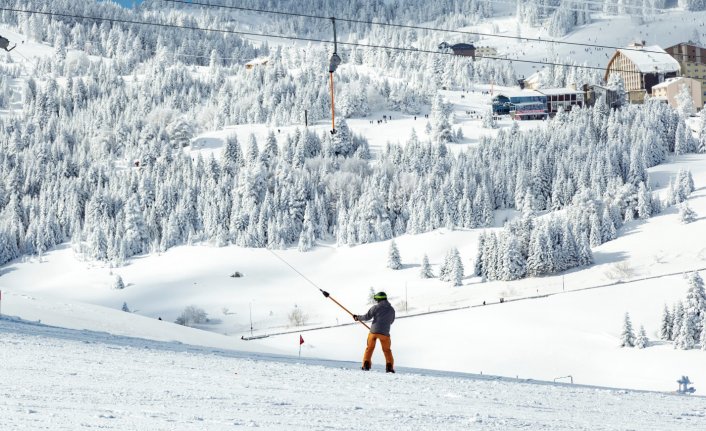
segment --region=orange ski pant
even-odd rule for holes
[[[379,340],[387,363],[388,363],[394,366],[394,360],[391,349],[391,338],[385,335],[372,333],[369,333],[367,340],[367,347],[366,347],[363,359],[364,364],[366,361],[370,362],[376,345],[376,341]]]

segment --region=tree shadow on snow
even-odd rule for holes
[[[8,267],[6,268],[0,268],[0,277],[4,275],[13,271],[17,271],[15,267]]]
[[[625,252],[613,252],[597,251],[593,251],[594,259],[594,265],[602,264],[607,263],[615,263],[627,260],[628,256]]]

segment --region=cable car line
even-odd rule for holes
[[[164,28],[173,28],[229,34],[274,38],[278,39],[309,42],[331,44],[331,40],[292,36],[265,34],[233,30],[171,24],[102,17],[68,14],[64,13],[0,7],[0,11],[23,13],[51,16],[126,24],[149,26]],[[562,67],[592,70],[599,70],[605,73],[605,67],[583,65],[532,60],[477,55],[475,58],[501,61]],[[406,47],[399,47],[351,42],[339,42],[339,45],[416,53],[439,55],[456,56],[451,52],[428,50]],[[613,71],[629,73],[637,73],[632,70],[613,69]],[[589,45],[599,47],[601,45]]]
[[[338,21],[360,24],[387,26],[391,27],[432,31],[462,34],[478,36],[512,39],[530,42],[541,42],[546,43],[617,50],[617,49],[628,50],[651,53],[665,54],[662,52],[645,50],[637,48],[621,47],[576,42],[558,41],[549,39],[535,38],[519,36],[501,35],[488,33],[446,29],[440,28],[421,26],[360,20],[346,18],[334,17]],[[331,17],[279,11],[218,4],[208,3],[203,3],[195,1],[179,0],[162,0],[167,2],[184,4],[185,5],[238,10],[281,15],[326,20],[330,20]]]

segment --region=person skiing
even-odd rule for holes
[[[371,367],[371,361],[373,352],[376,346],[377,339],[379,340],[386,360],[386,372],[391,373],[395,373],[394,368],[394,360],[391,349],[390,327],[395,319],[395,311],[391,304],[387,301],[387,296],[385,292],[378,292],[372,297],[377,303],[371,307],[367,313],[363,315],[353,315],[353,319],[357,321],[365,321],[373,319],[363,359],[362,370],[368,371]]]

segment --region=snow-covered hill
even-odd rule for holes
[[[547,131],[556,123],[500,121],[497,130],[481,127],[491,95],[538,69],[523,62],[479,61],[357,48],[341,50],[345,61],[335,76],[339,115],[371,151],[294,153],[306,109],[314,142],[332,148],[327,74],[328,46],[261,37],[256,41],[231,35],[163,27],[109,25],[3,12],[0,33],[19,45],[13,53],[0,55],[0,259],[0,286],[3,318],[0,322],[0,409],[0,429],[103,427],[117,429],[217,429],[251,425],[271,429],[702,429],[706,415],[702,401],[672,396],[678,377],[688,374],[701,394],[706,386],[705,350],[677,350],[660,336],[662,309],[686,298],[686,272],[706,269],[706,155],[674,155],[678,125],[689,124],[696,137],[702,128],[698,118],[672,117],[671,111],[624,109],[631,117],[604,112],[579,125],[564,118],[552,132],[581,147],[552,146],[596,156],[588,169],[585,157],[540,171],[549,164]],[[563,185],[561,203],[547,183],[536,186],[546,195],[532,212],[563,215],[572,201],[590,197],[597,207],[617,209],[617,238],[593,247],[593,265],[541,277],[485,282],[472,274],[482,232],[499,232],[506,221],[517,218],[530,192],[505,185],[540,173]],[[642,18],[592,13],[592,22],[575,28],[561,40],[623,46],[637,38],[664,46],[702,36],[705,13],[671,8]],[[241,15],[182,5],[175,9],[155,0],[136,13],[87,1],[56,0],[57,10],[278,33],[328,37],[328,23],[313,25],[249,13]],[[366,332],[316,289],[323,288],[356,313],[368,309],[370,291],[386,290],[399,314],[392,333],[398,375],[357,372]],[[499,2],[492,14],[483,11],[492,1],[473,0],[474,13],[441,13],[447,2],[430,2],[424,10],[390,10],[392,18],[422,20],[420,24],[502,35],[549,38],[546,26],[530,26],[514,18],[515,4]],[[633,220],[635,190],[612,196],[626,182],[636,190],[648,161],[649,187],[666,201],[670,182],[682,168],[692,171],[696,189],[687,201],[696,214],[694,223],[682,224],[676,206],[643,220]],[[474,42],[496,48],[500,57],[605,66],[609,48],[586,48],[485,36]],[[425,203],[429,211],[450,212],[430,202],[451,188],[469,195],[467,209],[491,202],[490,216],[476,230],[429,223],[417,230],[406,225],[413,203]],[[441,40],[463,42],[467,36],[429,31],[393,31],[362,24],[341,29],[341,40],[435,48]],[[496,171],[456,163],[499,136],[536,159],[516,158]],[[335,241],[353,207],[376,222],[393,214],[400,222],[373,239]],[[418,276],[426,254],[436,274],[450,249],[458,248],[466,272],[460,286]],[[295,249],[309,203],[321,212],[315,247],[305,254]],[[269,236],[289,230],[266,248],[238,247],[244,225],[257,219]],[[619,348],[624,313],[629,312],[636,329],[643,324],[651,343],[646,349]],[[403,2],[328,2],[361,19]],[[553,68],[548,86],[589,82],[601,74]],[[421,142],[419,163],[424,174],[401,170],[402,154],[413,135]],[[189,305],[204,309],[209,320],[189,328],[172,324]],[[394,271],[385,266],[392,235],[401,252],[402,269]],[[661,394],[544,383],[555,379],[589,385],[661,391]],[[256,56],[269,56],[269,66],[247,70],[242,64]],[[241,145],[224,164],[224,146],[236,134]],[[253,186],[271,180],[269,208]],[[454,140],[435,140],[442,119]],[[42,1],[11,2],[18,7],[47,7]],[[493,163],[507,149],[497,145],[486,162]],[[313,13],[304,2],[290,1],[293,10]],[[589,139],[592,124],[606,125]],[[466,177],[444,175],[467,169]],[[114,289],[118,275],[126,288]],[[380,371],[380,351],[373,360]]]

